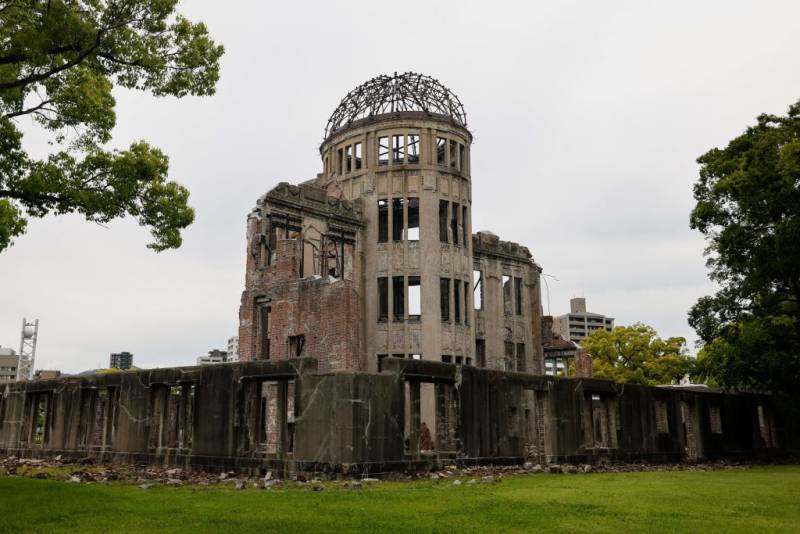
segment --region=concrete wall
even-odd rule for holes
[[[542,462],[667,461],[749,457],[791,451],[798,442],[797,427],[783,417],[769,396],[615,384],[605,380],[547,377],[419,360],[388,358],[381,373],[320,373],[315,360],[302,358],[271,362],[255,361],[208,366],[139,371],[14,383],[0,397],[0,452],[28,456],[65,455],[69,457],[211,469],[276,470],[284,475],[299,471],[342,473],[373,473],[431,467],[444,462],[514,463],[529,460]],[[422,426],[424,409],[421,391],[427,386],[434,392],[436,425],[427,436]]]

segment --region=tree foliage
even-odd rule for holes
[[[690,371],[692,362],[687,353],[686,340],[681,337],[660,338],[652,327],[639,323],[633,325],[617,327],[610,332],[603,329],[596,330],[579,344],[591,355],[593,360],[593,375],[598,378],[610,379],[622,383],[630,383],[650,385],[675,384]]]
[[[150,227],[154,240],[149,246],[157,251],[181,246],[181,230],[193,222],[194,212],[188,205],[188,190],[168,178],[168,157],[142,140],[123,150],[105,150],[116,122],[113,87],[148,91],[157,96],[213,95],[224,47],[215,44],[202,23],[193,23],[176,12],[177,0],[0,0],[0,252],[11,245],[13,238],[24,233],[28,217],[41,217],[51,214],[80,213],[89,221],[104,223],[125,216],[134,216],[142,226]],[[28,119],[48,133],[54,149],[46,159],[33,159],[24,148],[20,120]]]
[[[753,125],[722,149],[712,149],[697,160],[701,165],[699,179],[694,188],[696,205],[691,214],[690,225],[705,235],[708,243],[706,253],[710,276],[721,288],[715,295],[701,298],[689,312],[689,321],[701,339],[702,348],[698,357],[698,375],[727,387],[767,390],[799,397],[797,385],[800,378],[800,101],[790,107],[786,116],[761,115]]]

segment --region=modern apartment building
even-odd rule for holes
[[[129,352],[122,352],[118,353],[112,353],[110,356],[110,360],[109,367],[124,370],[131,369],[133,360],[133,354]]]
[[[554,317],[553,324],[553,331],[562,337],[576,343],[580,343],[584,339],[593,332],[600,329],[604,329],[610,332],[614,327],[614,319],[601,314],[588,312],[586,310],[586,299],[582,297],[570,299],[570,313]]]
[[[17,354],[13,349],[6,347],[0,347],[0,383],[7,383],[16,381],[19,359]]]

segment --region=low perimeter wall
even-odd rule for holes
[[[386,358],[379,373],[318,373],[315,359],[305,358],[273,362],[247,362],[196,367],[129,371],[109,374],[12,383],[0,392],[0,452],[29,457],[54,456],[213,470],[277,471],[285,476],[298,472],[371,473],[432,468],[441,463],[587,463],[623,461],[675,462],[728,458],[737,459],[787,453],[797,441],[796,431],[788,429],[769,395],[725,394],[700,389],[622,385],[603,380],[545,377],[433,362]]]

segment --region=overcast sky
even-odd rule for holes
[[[157,99],[149,95],[118,91],[116,147],[144,138],[169,153],[172,178],[188,186],[197,216],[180,249],[157,254],[145,248],[150,233],[129,219],[103,228],[70,216],[31,221],[28,233],[0,257],[0,345],[18,349],[22,316],[41,319],[36,367],[75,372],[108,365],[108,353],[129,350],[140,367],[188,364],[237,333],[239,297],[244,284],[245,220],[256,199],[280,181],[305,181],[321,170],[318,148],[328,116],[348,91],[376,74],[415,71],[436,77],[463,100],[472,133],[473,227],[527,245],[549,278],[549,300],[543,292],[544,313],[565,314],[570,296],[586,296],[589,310],[615,317],[618,325],[641,321],[655,327],[662,336],[680,335],[695,340],[685,314],[698,297],[713,291],[704,266],[702,237],[687,227],[699,155],[739,134],[760,112],[783,113],[800,94],[800,1],[660,2],[546,2],[276,2],[192,0],[180,6],[189,19],[206,21],[214,38],[226,46],[218,92],[213,98]],[[43,138],[32,132],[25,139],[32,151],[41,151]]]

